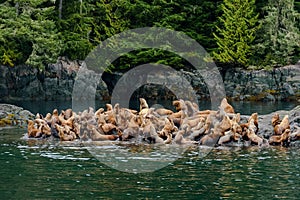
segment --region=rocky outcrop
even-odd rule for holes
[[[274,69],[270,71],[266,70],[261,70],[249,71],[241,69],[229,69],[221,73],[222,75],[226,96],[232,100],[241,101],[280,101],[284,100],[291,101],[300,101],[300,65],[292,65]],[[209,91],[206,83],[207,77],[203,77],[201,71],[193,70],[195,71],[185,71],[181,70],[180,72],[182,76],[180,78],[175,74],[165,74],[164,79],[168,79],[170,81],[164,81],[170,83],[174,82],[183,83],[185,79],[190,83],[197,95],[198,99],[209,99],[210,97]],[[176,98],[172,91],[166,88],[166,85],[160,85],[146,84],[135,92],[136,96],[141,96],[148,99],[159,96],[159,97],[167,99],[172,99]],[[119,73],[108,75],[106,79],[110,81],[109,85],[114,86],[122,75]],[[147,76],[146,79],[151,79],[151,76]],[[129,82],[124,85],[131,85],[131,83]],[[112,90],[113,86],[108,88]]]
[[[265,138],[269,139],[272,134],[273,136],[274,132],[274,128],[272,127],[271,120],[274,114],[277,113],[279,114],[281,120],[285,115],[288,115],[290,124],[291,133],[295,132],[297,129],[297,127],[300,127],[300,106],[298,106],[293,109],[289,111],[284,110],[280,110],[266,115],[260,115],[259,118],[259,127],[258,134]],[[296,146],[300,147],[300,141],[291,141],[290,146]]]
[[[73,87],[76,80],[78,71],[83,62],[79,61],[71,61],[65,58],[59,58],[56,64],[49,64],[44,71],[24,65],[12,67],[0,66],[0,100],[70,100],[72,97]],[[267,101],[296,100],[300,101],[300,65],[292,65],[274,69],[270,71],[264,70],[249,71],[240,69],[229,69],[221,73],[223,79],[226,96],[234,100]],[[209,99],[210,95],[206,83],[203,79],[212,79],[210,78],[204,78],[201,71],[185,71],[182,70],[179,72],[182,76],[175,75],[171,73],[162,75],[159,79],[166,79],[168,83],[184,83],[186,79],[190,84],[197,95],[197,99]],[[96,99],[109,99],[115,85],[125,73],[103,73],[102,78],[98,85],[93,88],[89,86],[81,88],[83,90],[96,90]],[[157,97],[169,99],[175,99],[176,95],[164,85],[154,84],[147,84],[135,91],[134,95],[141,96],[145,98],[152,98]],[[129,85],[134,84],[135,80],[129,80],[123,84]],[[154,78],[149,75],[145,74],[143,78],[150,79]],[[84,86],[90,80],[88,79],[80,86]]]
[[[300,94],[300,65],[292,65],[274,69],[270,71],[266,70],[248,71],[243,70],[233,69],[227,71],[224,77],[224,83],[227,95],[235,100],[257,100],[261,101],[290,100],[299,100]]]
[[[3,127],[9,127],[13,126],[26,127],[27,123],[25,122],[29,119],[33,119],[34,117],[34,115],[29,111],[17,106],[8,104],[0,104],[0,128]]]
[[[281,119],[286,115],[290,116],[289,117],[290,126],[291,132],[297,131],[295,130],[298,128],[295,128],[300,126],[300,106],[297,106],[293,109],[288,111],[286,110],[280,110],[273,112],[269,114],[262,115],[258,115],[259,122],[258,125],[258,134],[268,139],[273,133],[273,129],[274,129],[271,123],[272,118],[275,113],[278,113]],[[241,117],[241,121],[244,123],[246,123],[248,119],[251,116],[243,115]]]
[[[65,58],[59,58],[56,64],[49,64],[43,71],[24,65],[16,66],[14,67],[0,66],[0,99],[5,101],[14,100],[71,100],[72,96],[73,86],[76,79],[77,73],[82,63],[81,61],[71,61]],[[107,88],[103,80],[98,86],[98,94],[97,96],[99,99],[104,98],[108,98]]]

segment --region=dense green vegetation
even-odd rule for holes
[[[267,1],[261,0],[174,0],[0,0],[0,62],[5,65],[12,66],[19,64],[26,64],[43,69],[46,64],[55,62],[59,56],[66,56],[71,59],[85,59],[89,52],[102,41],[111,36],[129,29],[150,26],[164,27],[185,33],[197,41],[212,55],[217,62],[232,66],[241,66],[245,68],[257,68],[281,66],[298,61],[300,57],[299,17],[300,7],[300,1],[288,0],[271,0]],[[155,49],[143,49],[123,56],[115,62],[112,67],[116,69],[124,69],[144,63],[151,62],[156,62],[173,66],[177,68],[190,67],[183,59],[169,52]]]
[[[248,65],[250,61],[249,61],[252,51],[251,46],[255,38],[255,34],[259,28],[258,21],[258,14],[255,13],[255,8],[254,6],[255,0],[246,0],[242,1],[238,0],[224,0],[224,2],[221,6],[223,13],[221,17],[219,18],[221,23],[222,27],[217,26],[217,31],[220,36],[214,35],[217,43],[219,47],[217,52],[213,52],[215,58],[220,61],[226,63],[231,62],[244,65]]]

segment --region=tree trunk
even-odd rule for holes
[[[82,15],[82,8],[83,4],[82,0],[78,0],[80,1],[80,15]]]
[[[60,0],[59,3],[59,19],[63,18],[62,17],[62,3],[63,5],[62,1],[64,0]]]
[[[20,15],[19,14],[19,3],[17,1],[15,5],[16,11],[16,16]]]

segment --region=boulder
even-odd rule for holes
[[[0,104],[0,127],[8,127],[13,126],[26,127],[27,123],[26,120],[35,118],[34,117],[34,115],[29,111],[17,106],[9,104]]]

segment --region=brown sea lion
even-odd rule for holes
[[[279,123],[281,124],[276,125],[274,128],[274,134],[279,135],[281,135],[286,129],[290,129],[290,126],[289,119],[288,115],[285,115],[281,122]]]
[[[117,135],[106,135],[102,134],[98,131],[97,130],[94,126],[92,129],[92,132],[90,133],[91,137],[92,140],[95,141],[100,141],[111,140],[115,140],[120,137]]]
[[[172,115],[173,113],[174,112],[168,109],[163,108],[159,108],[155,110],[155,112],[162,116],[167,115]]]
[[[69,134],[68,134],[66,129],[63,127],[57,124],[55,124],[56,129],[58,130],[58,134],[61,141],[71,141],[75,139],[74,136],[75,135]]]
[[[234,110],[234,108],[228,103],[226,98],[223,98],[220,105],[221,108],[224,109],[225,112],[228,113],[235,113]]]
[[[222,133],[221,124],[220,122],[216,122],[214,125],[214,128],[213,128],[211,133],[203,136],[200,140],[199,143],[200,144],[208,146],[215,146],[217,143],[220,137],[224,135],[224,133]]]
[[[278,113],[275,113],[272,118],[271,122],[273,127],[275,127],[275,126],[280,124],[281,121]]]
[[[42,134],[42,132],[41,128],[36,128],[35,125],[34,121],[31,120],[27,120],[27,131],[28,137],[40,137]]]
[[[290,137],[290,129],[285,129],[285,131],[280,135],[274,135],[269,138],[269,143],[272,144],[280,144],[282,147],[283,145],[286,141],[287,143]]]

